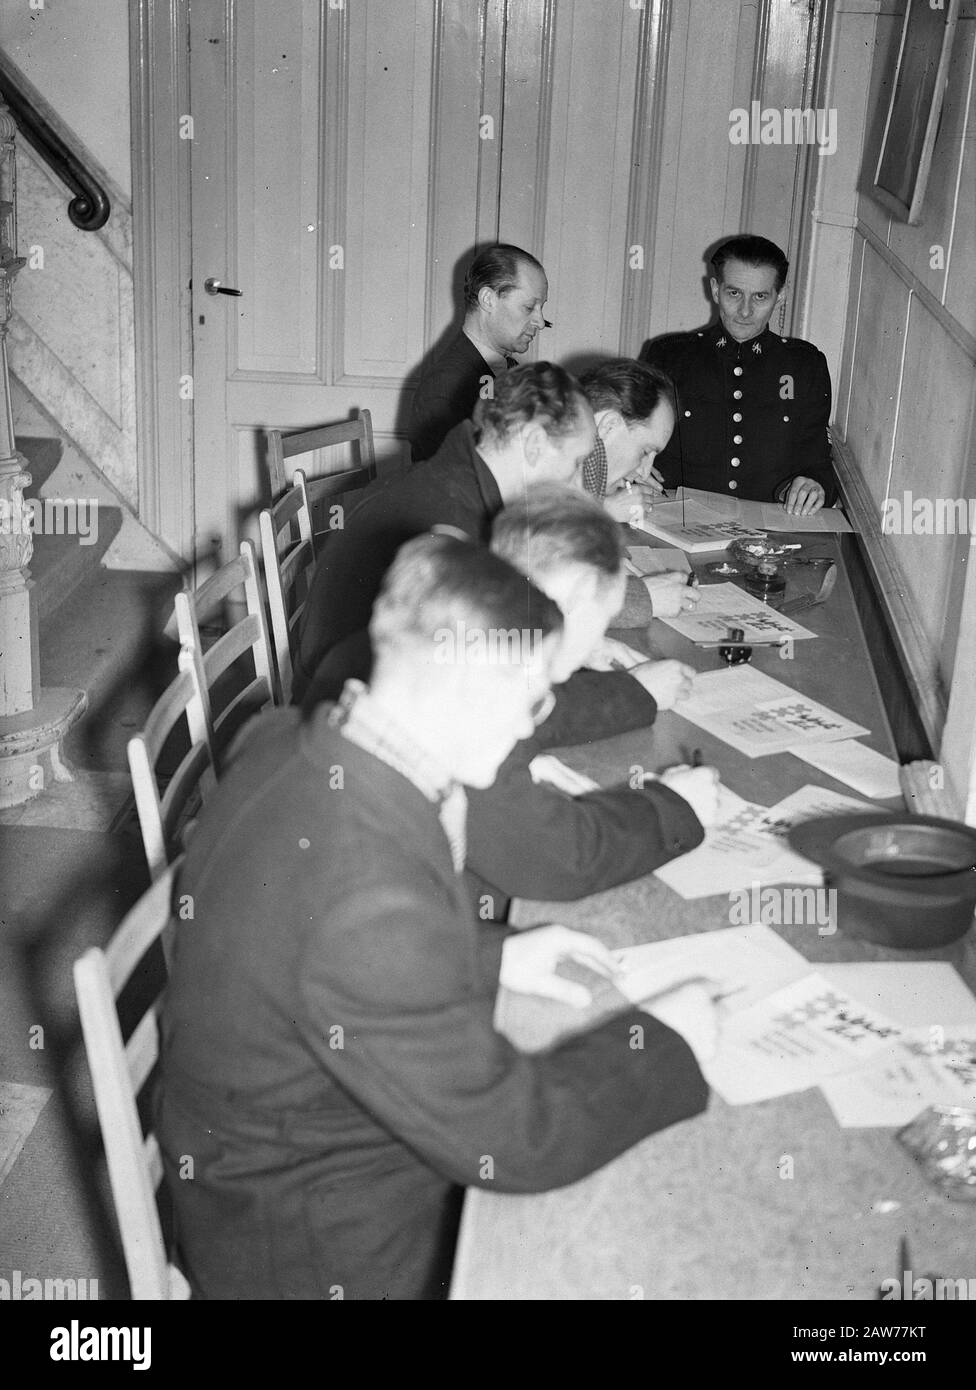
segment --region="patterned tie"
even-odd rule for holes
[[[601,500],[605,495],[607,484],[607,460],[605,448],[602,439],[598,438],[596,445],[583,462],[582,471],[583,484],[586,491]]]

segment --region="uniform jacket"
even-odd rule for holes
[[[157,1123],[183,1260],[195,1292],[213,1298],[417,1299],[444,1295],[461,1184],[510,1193],[542,1191],[576,1181],[650,1133],[701,1111],[708,1091],[690,1049],[676,1033],[643,1012],[630,1010],[541,1054],[520,1054],[492,1025],[504,928],[475,920],[433,803],[405,778],[330,727],[325,706],[308,725],[292,709],[263,716],[207,805],[190,843],[176,890],[193,915],[177,924],[174,959],[162,1017],[161,1096]],[[629,1029],[641,1025],[644,1049],[632,1048]]]
[[[664,371],[675,383],[678,407],[676,428],[667,447],[655,460],[668,488],[684,485],[754,500],[771,501],[782,484],[799,475],[810,477],[824,486],[828,506],[837,497],[827,430],[831,405],[831,390],[826,358],[813,344],[800,339],[782,337],[766,329],[756,338],[740,345],[727,335],[720,321],[707,330],[669,335],[645,343],[640,358]]]

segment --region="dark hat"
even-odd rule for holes
[[[849,935],[898,949],[924,949],[942,946],[961,937],[971,925],[976,904],[976,830],[958,822],[932,817],[883,812],[869,814],[835,815],[803,822],[790,830],[789,842],[799,853],[823,867],[826,886],[837,889],[837,928]]]

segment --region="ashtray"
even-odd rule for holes
[[[728,553],[732,558],[733,562],[739,565],[747,572],[755,568],[763,558],[780,559],[803,548],[801,543],[784,539],[773,539],[767,533],[760,532],[753,535],[741,536],[732,541],[728,547]]]
[[[976,1201],[976,1110],[953,1106],[931,1105],[897,1133],[896,1138],[917,1160],[929,1181],[936,1185],[949,1200]]]

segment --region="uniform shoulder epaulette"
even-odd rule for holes
[[[813,355],[820,355],[820,350],[812,342],[796,337],[792,337],[776,334],[775,336],[780,343],[793,350]]]

